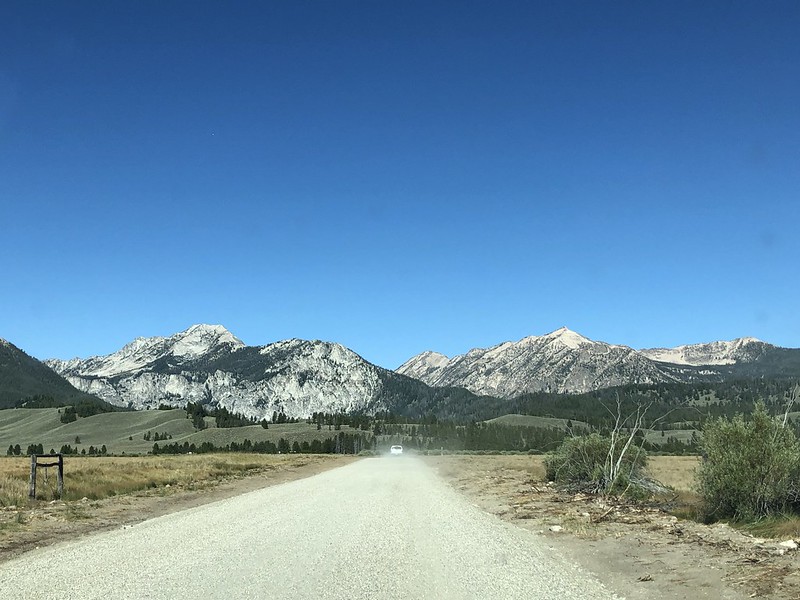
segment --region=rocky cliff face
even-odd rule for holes
[[[76,388],[116,405],[140,409],[160,405],[183,406],[189,401],[224,407],[233,412],[260,419],[278,411],[293,417],[304,417],[316,412],[396,410],[402,414],[425,414],[443,402],[474,402],[470,393],[507,398],[541,390],[564,393],[584,392],[633,383],[699,382],[748,377],[800,377],[800,350],[780,348],[749,338],[669,349],[635,350],[629,347],[594,341],[564,328],[542,336],[534,336],[449,358],[436,352],[425,352],[409,360],[395,372],[376,367],[342,345],[328,342],[292,339],[263,346],[247,346],[222,326],[197,325],[170,337],[138,338],[113,354],[82,359],[45,361],[49,366]],[[456,406],[449,406],[450,413],[460,414]],[[468,390],[452,391],[452,386]]]
[[[171,337],[139,338],[112,355],[81,359],[45,361],[48,365],[77,388],[95,395],[112,404],[139,409],[161,405],[183,406],[189,401],[225,407],[230,411],[261,419],[277,411],[293,417],[304,417],[316,412],[375,410],[382,407],[380,398],[382,386],[378,368],[341,345],[320,341],[288,340],[260,347],[247,347],[222,326],[197,325]]]
[[[682,365],[705,366],[735,365],[733,364],[752,362],[756,360],[767,352],[776,347],[751,337],[745,337],[729,341],[718,341],[709,343],[679,346],[674,348],[665,348],[645,349],[640,351],[645,357],[656,361]]]
[[[528,337],[516,342],[507,342],[485,349],[473,349],[465,354],[450,358],[435,352],[425,352],[412,358],[397,369],[398,373],[413,377],[433,386],[461,386],[477,394],[485,394],[508,398],[529,392],[544,391],[576,393],[627,384],[646,384],[676,382],[718,381],[737,377],[800,376],[800,350],[779,348],[752,338],[741,338],[731,341],[638,351],[629,347],[590,340],[566,328],[545,335]]]
[[[629,347],[608,344],[591,340],[565,328],[543,336],[531,336],[516,342],[507,342],[485,349],[476,349],[450,359],[438,353],[426,352],[411,359],[402,365],[396,372],[419,379],[432,386],[463,386],[474,393],[506,397],[537,391],[568,392],[581,392],[630,383],[652,383],[675,380],[671,375],[659,369],[657,365]]]
[[[166,338],[162,337],[138,338],[126,345],[121,350],[106,356],[97,356],[86,359],[75,358],[70,360],[49,359],[44,362],[59,373],[79,374],[83,377],[108,378],[117,377],[125,373],[134,373],[147,369],[159,360],[165,360],[174,364],[189,363],[196,359],[208,356],[214,356],[244,347],[242,342],[221,325],[194,325],[185,331]]]

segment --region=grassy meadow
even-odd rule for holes
[[[568,429],[568,420],[560,418],[538,416],[517,414],[507,414],[484,422],[492,424],[522,427],[531,427]],[[582,421],[572,421],[572,428],[576,430],[589,430],[588,424]]]
[[[155,488],[163,488],[167,485],[185,489],[202,489],[229,478],[296,468],[314,463],[335,462],[339,457],[327,455],[271,455],[224,453],[223,454],[110,457],[65,456],[64,460],[65,478],[63,499],[67,501],[83,499],[98,500]],[[14,457],[0,457],[0,507],[23,506],[28,503],[28,487],[31,461],[28,456]],[[56,469],[50,467],[46,482],[43,468],[39,470],[37,481],[37,500],[48,501],[57,498],[56,485],[57,481]]]
[[[653,478],[680,493],[691,493],[692,491],[695,479],[695,470],[700,463],[700,457],[696,456],[652,456],[648,458],[647,472]]]
[[[485,421],[484,423],[517,427],[557,428],[568,431],[568,420],[560,418],[515,414],[509,414]],[[660,431],[655,429],[645,429],[644,434],[648,443],[659,445],[666,443],[670,438],[681,443],[687,444],[700,432],[691,428]],[[590,429],[589,425],[585,422],[572,419],[571,423],[573,432],[579,433]]]
[[[325,439],[336,435],[338,431],[329,431],[327,425],[318,431],[316,426],[304,423],[286,424],[270,424],[269,429],[265,429],[260,425],[232,428],[215,428],[213,419],[207,419],[208,428],[200,431],[195,430],[183,409],[105,413],[79,419],[71,423],[61,423],[59,408],[33,409],[19,409],[0,410],[0,455],[4,454],[10,445],[19,444],[23,453],[30,444],[42,443],[45,453],[52,449],[58,452],[63,445],[68,444],[79,449],[98,448],[105,445],[109,454],[145,454],[151,452],[155,439],[145,440],[144,436],[149,432],[151,436],[167,434],[168,439],[158,441],[159,445],[187,442],[198,446],[207,441],[217,446],[224,446],[232,442],[242,443],[247,438],[253,442],[268,441],[276,444],[283,437],[290,443]],[[341,432],[354,433],[358,431],[343,425]]]

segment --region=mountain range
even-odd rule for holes
[[[432,389],[425,384],[369,363],[354,352],[337,343],[292,339],[261,346],[247,346],[221,325],[196,325],[170,337],[138,338],[113,354],[82,359],[62,360],[52,359],[44,362],[79,390],[92,394],[113,405],[135,409],[154,408],[161,405],[182,406],[191,401],[214,407],[224,407],[232,412],[257,419],[270,418],[276,412],[292,417],[306,417],[315,412],[342,412],[392,410],[401,411],[416,406],[420,411],[444,398],[473,396],[465,390]]]
[[[305,417],[317,412],[390,410],[413,417],[430,413],[467,417],[479,407],[498,406],[497,399],[510,399],[532,392],[579,393],[630,384],[721,382],[733,379],[800,376],[800,349],[781,348],[749,337],[731,341],[643,350],[591,340],[564,327],[545,335],[473,350],[451,358],[429,350],[413,357],[394,372],[369,363],[353,351],[333,342],[292,339],[261,346],[248,346],[221,325],[196,325],[169,337],[138,338],[112,354],[81,359],[36,361],[9,343],[0,343],[0,388],[17,397],[54,390],[66,399],[79,394],[95,396],[115,406],[138,409],[185,405],[190,400],[258,419],[271,417],[275,411],[291,417]],[[35,381],[50,382],[44,387],[31,386]]]
[[[748,338],[677,347],[637,350],[629,347],[591,340],[565,327],[542,336],[530,336],[516,342],[507,342],[488,348],[478,348],[451,358],[437,352],[427,351],[411,358],[398,368],[397,372],[415,378],[432,386],[459,386],[478,394],[509,398],[532,392],[580,393],[627,384],[719,382],[739,377],[761,377],[800,376],[800,349],[780,348],[753,338]]]

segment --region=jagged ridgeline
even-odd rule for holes
[[[655,398],[652,411],[674,412],[674,419],[695,423],[704,415],[752,406],[747,398],[757,396],[780,403],[781,392],[763,387],[770,384],[788,389],[793,377],[800,375],[800,350],[780,348],[751,338],[700,345],[640,351],[590,340],[566,329],[449,358],[430,352],[417,356],[395,372],[373,365],[348,348],[332,342],[292,339],[261,346],[248,346],[220,325],[197,325],[170,337],[138,338],[113,354],[82,359],[45,361],[68,382],[21,352],[39,373],[26,379],[15,375],[14,365],[3,370],[15,392],[11,404],[34,395],[73,400],[80,394],[96,396],[115,406],[130,409],[182,408],[191,402],[258,422],[278,414],[302,419],[316,413],[372,414],[387,410],[413,419],[430,415],[462,422],[491,419],[505,414],[539,415],[582,420],[600,419],[618,392],[626,403]],[[48,380],[63,390],[59,394],[39,386]]]
[[[508,398],[539,392],[580,393],[631,384],[711,383],[754,378],[800,377],[800,349],[782,348],[751,338],[666,348],[638,350],[625,346],[591,340],[565,328],[541,336],[531,336],[515,342],[505,342],[489,348],[475,348],[464,354],[449,358],[443,354],[427,351],[408,360],[397,371],[434,386],[460,386],[478,394]]]
[[[316,412],[369,414],[382,410],[391,410],[404,415],[423,415],[439,406],[456,408],[458,404],[475,405],[474,393],[458,388],[434,389],[424,383],[369,363],[354,352],[336,343],[293,339],[262,346],[247,346],[221,326],[197,325],[171,337],[142,338],[135,340],[114,354],[68,361],[48,360],[47,364],[80,390],[93,394],[114,405],[133,409],[156,408],[163,405],[182,407],[189,402],[225,409],[232,413],[259,420],[277,413],[296,418],[304,418]]]

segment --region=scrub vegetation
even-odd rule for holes
[[[703,514],[707,520],[731,519],[738,521],[754,521],[782,515],[800,516],[800,443],[792,428],[779,418],[769,415],[764,404],[758,404],[751,416],[739,415],[731,419],[722,417],[708,424],[704,431],[703,442],[704,459],[698,470],[697,489],[703,501]]]
[[[640,491],[645,480],[643,473],[647,463],[647,453],[638,446],[624,453],[621,448],[614,449],[612,437],[594,433],[586,436],[569,438],[556,450],[545,457],[546,476],[549,480],[577,490],[599,494],[629,494]]]
[[[693,502],[683,493],[683,516],[692,516],[706,522],[726,520],[742,524],[764,524],[755,528],[760,531],[781,530],[780,522],[789,523],[789,529],[796,530],[795,524],[800,518],[800,444],[789,416],[797,395],[796,389],[790,395],[782,415],[770,414],[765,403],[757,402],[751,415],[739,414],[731,418],[724,416],[709,420],[705,425],[700,443],[702,458],[694,473],[691,489],[695,493]],[[567,438],[557,449],[545,455],[546,478],[565,490],[585,492],[598,495],[634,498],[652,497],[654,492],[664,491],[657,481],[646,477],[647,455],[643,448],[645,437],[637,437],[647,407],[640,407],[634,417],[616,420],[617,424],[607,436],[595,433]],[[694,503],[694,510],[687,511],[687,504]]]

